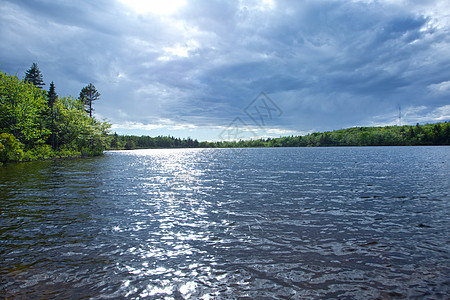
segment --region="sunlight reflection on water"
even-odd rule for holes
[[[448,294],[449,250],[449,147],[400,148],[256,149],[243,149],[238,153],[228,149],[188,149],[113,151],[100,158],[75,161],[60,161],[14,166],[0,170],[2,177],[0,194],[1,214],[0,232],[3,243],[1,257],[5,263],[0,269],[0,295],[72,298],[90,297],[143,298],[271,298],[343,298],[442,297]]]
[[[181,263],[194,262],[191,256],[207,253],[192,246],[192,242],[203,242],[208,241],[208,233],[204,230],[210,222],[205,218],[210,203],[196,197],[212,187],[203,186],[202,177],[207,170],[201,166],[201,157],[197,154],[203,150],[172,149],[174,150],[152,150],[124,151],[119,154],[137,156],[137,160],[132,167],[142,173],[141,179],[137,186],[141,193],[148,196],[140,201],[145,205],[155,206],[152,214],[147,216],[147,220],[151,220],[158,225],[149,230],[141,223],[138,228],[145,229],[148,234],[153,236],[148,243],[137,248],[127,249],[131,254],[139,258],[133,260],[145,260],[141,265],[125,265],[125,269],[130,273],[142,278],[155,278],[153,284],[149,284],[144,290],[139,292],[139,297],[149,297],[160,295],[178,293],[183,297],[188,297],[197,290],[197,283],[193,281],[186,281],[182,278],[196,278],[199,274],[199,267],[198,263],[192,263],[183,269],[168,267],[170,260],[177,260]],[[201,266],[206,277],[210,277],[210,267]],[[161,266],[154,262],[151,266],[148,260],[153,258],[158,260]],[[180,227],[187,230],[180,231]],[[180,278],[178,284],[176,278]]]

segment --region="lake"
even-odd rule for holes
[[[354,299],[397,298],[424,298],[437,299],[450,297],[450,147],[344,147],[336,148],[183,149],[111,151],[100,157],[83,159],[13,164],[0,168],[0,297],[37,298],[148,298],[203,299],[258,298],[295,299],[340,298]]]

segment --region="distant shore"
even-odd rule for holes
[[[432,124],[377,127],[357,127],[339,130],[318,133],[314,133],[302,136],[290,136],[286,137],[248,140],[208,142],[200,142],[196,140],[161,136],[156,137],[142,136],[128,136],[114,134],[109,136],[110,140],[108,150],[156,149],[185,148],[234,148],[277,147],[314,147],[359,146],[420,146],[443,145],[450,145],[450,122]]]

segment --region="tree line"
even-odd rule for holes
[[[109,142],[108,135],[110,124],[95,119],[92,115],[92,102],[99,99],[100,95],[92,83],[82,89],[78,98],[70,96],[62,97],[57,96],[54,82],[50,83],[48,92],[43,89],[44,83],[43,76],[35,62],[31,67],[26,71],[24,79],[20,80],[17,76],[7,74],[0,71],[0,163],[12,161],[27,161],[54,158],[90,156],[102,154]]]
[[[126,136],[115,133],[110,136],[110,143],[108,149],[114,150],[123,149],[128,150],[135,149],[158,148],[196,148],[207,147],[207,142],[199,142],[198,140],[189,138],[186,139],[176,138],[172,136],[159,136],[155,137],[145,136],[132,136],[128,135]]]
[[[357,127],[320,133],[314,133],[304,136],[297,136],[285,137],[256,141],[256,143],[261,143],[265,146],[274,147],[292,147],[349,146],[409,146],[432,145],[450,145],[450,124],[446,122],[445,123],[427,124],[422,125],[418,124],[414,125],[375,127]]]
[[[186,139],[175,138],[170,136],[165,137],[163,136],[154,137],[144,136],[125,136],[114,134],[110,136],[110,142],[107,149],[133,149],[156,148],[235,148],[258,147],[320,147],[343,146],[407,146],[430,145],[450,145],[450,123],[445,122],[433,124],[396,126],[376,127],[357,127],[346,129],[318,133],[314,133],[302,136],[291,136],[275,138],[233,141],[201,142],[190,138]]]

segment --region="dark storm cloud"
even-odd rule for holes
[[[444,11],[450,10],[446,1],[313,1],[189,1],[172,14],[162,15],[134,11],[121,2],[107,1],[1,1],[0,16],[0,69],[10,73],[23,73],[33,61],[38,63],[47,82],[54,80],[61,94],[77,95],[82,86],[92,81],[102,93],[102,99],[96,106],[97,113],[116,124],[135,123],[152,126],[200,126],[214,128],[224,126],[242,113],[245,106],[264,90],[285,113],[273,124],[274,128],[296,131],[324,130],[359,125],[386,124],[394,122],[398,105],[411,110],[409,122],[443,120],[448,114],[448,100],[450,93],[450,55],[448,51],[450,22]]]

